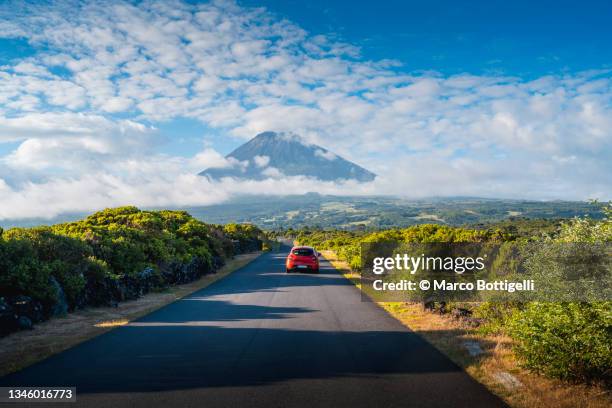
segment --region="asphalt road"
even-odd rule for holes
[[[77,403],[57,406],[116,407],[310,407],[487,407],[504,406],[502,402],[435,349],[372,303],[362,301],[359,291],[326,262],[322,262],[320,275],[284,274],[284,261],[287,249],[282,252],[264,254],[249,265],[210,286],[127,325],[100,336],[12,375],[0,379],[0,386],[77,386]]]

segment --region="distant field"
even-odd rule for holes
[[[539,201],[490,199],[476,198],[437,198],[414,200],[386,197],[350,197],[328,196],[311,193],[304,195],[278,196],[244,196],[222,204],[203,207],[185,208],[195,217],[208,223],[249,222],[266,229],[313,227],[352,229],[372,229],[398,227],[427,223],[445,224],[453,226],[487,224],[520,219],[565,219],[585,215],[595,218],[602,218],[598,207],[587,202],[555,201],[544,202]],[[8,220],[0,221],[1,227],[22,226],[30,226],[70,221],[82,218],[84,214],[71,214],[49,219]]]
[[[313,227],[349,229],[374,229],[407,226],[426,223],[444,224],[453,226],[486,224],[523,219],[564,219],[587,215],[598,220],[602,215],[598,206],[585,202],[575,202],[561,201],[543,202],[522,200],[499,200],[475,198],[448,198],[412,200],[384,197],[344,197],[307,194],[308,195],[277,197],[269,196],[240,198],[225,204],[187,209],[195,217],[211,223],[250,222],[267,229]]]

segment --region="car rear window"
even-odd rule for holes
[[[310,256],[314,255],[314,253],[312,249],[308,248],[297,248],[299,249],[295,249],[291,252],[295,255],[300,256]]]

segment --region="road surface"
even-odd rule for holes
[[[77,403],[57,406],[112,407],[301,407],[315,408],[320,407],[489,407],[504,406],[501,401],[426,342],[411,332],[373,303],[362,301],[359,291],[326,261],[322,261],[320,275],[284,274],[285,247],[282,252],[266,253],[245,267],[208,287],[137,320],[0,380],[0,386],[77,386]]]

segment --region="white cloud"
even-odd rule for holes
[[[190,166],[193,169],[198,172],[210,167],[219,168],[223,168],[228,167],[232,164],[225,158],[213,149],[207,148],[202,151],[196,154],[193,158],[189,160]]]
[[[266,176],[271,178],[278,179],[284,176],[281,170],[275,167],[266,167],[261,173]]]
[[[36,217],[51,218],[59,214],[70,212],[83,212],[130,203],[137,206],[150,207],[192,206],[219,203],[239,194],[275,194],[282,190],[288,183],[300,191],[313,191],[313,186],[317,185],[317,191],[324,193],[357,193],[364,188],[356,183],[339,184],[328,182],[320,183],[304,177],[278,178],[282,176],[278,169],[267,168],[273,177],[262,181],[236,181],[229,178],[218,182],[212,182],[206,178],[191,174],[168,174],[163,172],[129,177],[120,177],[103,173],[94,173],[76,178],[57,178],[37,183],[28,183],[17,189],[11,187],[0,178],[0,192],[3,198],[0,208],[0,220]]]
[[[317,149],[315,152],[315,155],[325,159],[331,161],[335,160],[337,157],[333,152],[321,149]]]
[[[67,112],[63,113],[45,112],[43,113],[29,113],[13,117],[0,117],[0,142],[23,140],[30,138],[47,138],[60,136],[89,137],[98,137],[110,134],[118,136],[139,133],[152,132],[154,128],[132,120],[114,120],[98,115]]]
[[[254,158],[255,165],[258,167],[266,167],[270,161],[270,157],[268,156],[262,156],[256,155]]]
[[[110,97],[106,102],[101,105],[101,109],[107,112],[121,112],[127,110],[132,106],[133,102],[130,98],[120,97]]]
[[[205,203],[239,191],[229,186],[213,186],[192,175],[207,167],[248,166],[248,162],[228,161],[211,148],[196,152],[189,158],[159,154],[152,149],[159,141],[155,123],[180,118],[196,119],[208,128],[245,140],[262,131],[273,130],[304,137],[305,143],[317,143],[380,174],[375,183],[363,187],[323,184],[327,192],[378,193],[414,196],[459,194],[539,198],[610,198],[612,138],[612,80],[610,71],[592,71],[526,80],[517,77],[404,73],[395,61],[369,61],[360,57],[358,48],[309,32],[260,8],[245,8],[231,2],[192,4],[176,0],[103,4],[95,2],[4,2],[0,7],[0,36],[26,37],[38,53],[0,68],[0,143],[16,142],[21,144],[0,159],[1,212],[15,216],[24,208],[42,211],[58,200],[57,211],[68,210],[83,184],[92,183],[97,189],[74,206],[98,208],[104,205],[161,202],[178,205]],[[267,168],[272,181],[236,183],[244,191],[284,190],[282,170]],[[181,179],[185,190],[173,189],[168,186]],[[260,157],[254,163],[263,168],[270,164]],[[333,153],[321,150],[319,155],[333,160]]]
[[[43,76],[47,76],[50,74],[46,67],[29,62],[23,61],[17,64],[12,68],[14,72],[22,74],[36,75]]]

